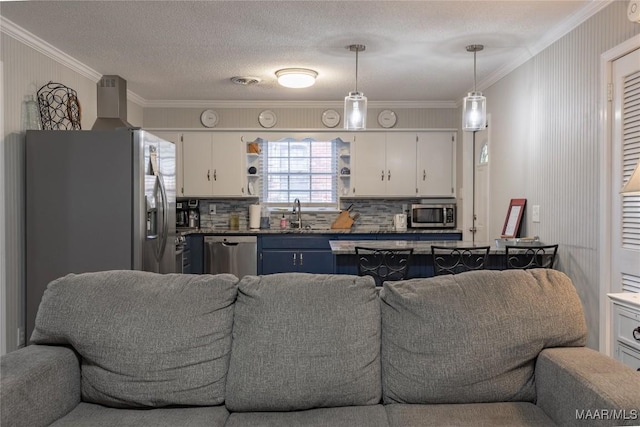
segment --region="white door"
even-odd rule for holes
[[[212,153],[212,137],[211,133],[192,132],[183,133],[182,159],[183,165],[183,180],[184,196],[193,197],[213,196],[212,185],[213,174]]]
[[[611,292],[640,292],[640,195],[623,195],[618,192],[629,178],[633,170],[640,160],[640,48],[612,62],[613,86],[614,90],[613,99],[612,154],[612,182],[611,241]]]
[[[217,196],[245,196],[245,186],[244,184],[247,172],[244,166],[246,150],[239,133],[226,133],[215,133],[213,136],[213,147],[212,151],[213,159],[213,170],[211,173],[213,185],[213,194]]]
[[[418,134],[417,149],[417,166],[416,175],[418,194],[419,196],[432,197],[452,197],[455,195],[454,190],[454,164],[455,140],[451,132],[423,132]]]
[[[403,132],[398,133],[390,132],[386,136],[386,168],[385,172],[386,182],[386,194],[392,196],[401,196],[416,197],[416,134],[412,132],[407,133]]]
[[[489,241],[488,232],[488,213],[489,169],[489,138],[488,127],[483,130],[476,132],[475,139],[475,157],[474,161],[475,173],[474,193],[475,213],[475,226],[476,230],[475,237],[475,242],[485,242]]]
[[[386,151],[386,137],[384,133],[360,133],[356,135],[355,141],[352,145],[352,149],[355,148],[353,157],[354,165],[352,173],[354,196],[375,196],[386,195],[386,165],[385,161]]]

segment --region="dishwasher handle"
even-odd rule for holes
[[[225,242],[227,241],[223,242],[222,241],[222,245],[226,247],[234,247],[238,245],[240,243],[238,242]]]

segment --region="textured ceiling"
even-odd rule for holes
[[[390,102],[413,101],[418,102],[457,101],[473,88],[473,54],[466,52],[465,45],[484,44],[486,49],[477,54],[477,67],[479,88],[525,60],[610,1],[603,0],[535,1],[362,1],[37,1],[0,3],[0,13],[4,18],[54,46],[100,74],[118,74],[128,81],[128,89],[147,101],[191,100],[246,101],[340,101],[355,85],[355,54],[345,48],[352,43],[366,44],[366,50],[360,54],[358,88],[372,101]],[[275,71],[288,67],[312,68],[319,73],[315,86],[304,89],[285,89],[276,84]],[[260,85],[236,86],[229,79],[234,76],[252,76],[262,78]]]

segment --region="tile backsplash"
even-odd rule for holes
[[[393,223],[393,215],[400,213],[408,213],[411,204],[419,203],[421,199],[362,199],[356,198],[352,199],[342,198],[340,205],[340,209],[346,209],[353,203],[352,216],[358,212],[360,216],[353,225],[359,227],[373,226],[391,227]],[[200,199],[200,222],[201,228],[208,228],[225,230],[229,228],[229,220],[232,213],[239,213],[239,226],[241,230],[247,229],[249,220],[249,206],[256,203],[256,199]],[[302,207],[302,222],[307,224],[311,224],[315,227],[329,227],[337,217],[337,212],[312,212]],[[283,212],[272,210],[270,214],[271,228],[278,228]],[[216,214],[209,214],[209,204],[216,204]],[[291,208],[284,214],[288,221],[291,219]]]

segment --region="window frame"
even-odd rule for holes
[[[291,135],[280,137],[262,137],[262,157],[261,176],[263,185],[260,194],[260,203],[270,208],[276,209],[285,207],[290,208],[296,198],[300,198],[302,206],[312,210],[333,210],[338,209],[339,205],[338,182],[338,161],[339,157],[338,148],[338,138],[318,138],[318,136],[302,136]],[[309,157],[301,156],[291,156],[291,144],[301,142],[331,142],[331,157],[321,156],[315,158],[330,158],[331,172],[312,172],[313,157],[309,146]],[[280,201],[269,201],[269,175],[284,175],[288,177],[297,176],[309,176],[309,190],[292,190],[289,182],[286,191],[288,201],[284,202]],[[293,197],[291,193],[302,192],[313,193],[313,175],[322,176],[330,176],[331,180],[330,189],[332,202],[318,202],[304,201],[299,197]],[[290,166],[288,172],[269,172],[269,158],[296,159],[294,158],[309,158],[309,170],[301,172],[292,172]],[[270,143],[281,143],[284,142],[289,143],[288,156],[284,157],[270,156]]]

